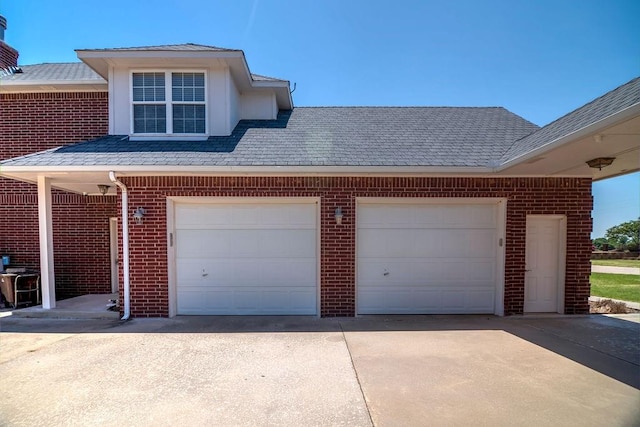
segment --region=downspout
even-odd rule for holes
[[[112,182],[120,188],[122,195],[122,219],[123,241],[123,277],[124,281],[123,286],[124,294],[123,298],[124,302],[124,314],[121,320],[128,320],[130,316],[130,288],[129,265],[129,244],[128,221],[128,196],[127,187],[117,179],[114,171],[109,171],[109,177]]]

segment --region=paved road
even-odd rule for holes
[[[640,275],[640,268],[628,267],[605,266],[597,265],[592,265],[592,272],[603,273],[621,274]]]
[[[0,426],[186,425],[263,426],[362,426],[487,425],[624,426],[637,424],[640,418],[640,315],[606,316],[500,317],[479,316],[364,316],[353,319],[321,319],[310,317],[179,317],[171,319],[135,319],[124,323],[114,320],[0,319]]]

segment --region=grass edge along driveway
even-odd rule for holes
[[[591,295],[601,297],[634,302],[640,302],[640,275],[615,274],[603,273],[592,273],[590,278],[591,288]]]
[[[592,265],[606,266],[625,267],[640,268],[640,260],[630,259],[605,259],[601,260],[591,260]]]

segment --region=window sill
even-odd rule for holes
[[[202,134],[140,134],[133,134],[129,135],[129,141],[150,141],[169,140],[192,141],[204,141],[208,139],[210,135]]]

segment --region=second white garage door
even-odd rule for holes
[[[177,314],[218,315],[264,315],[289,314],[304,315],[317,313],[317,231],[316,218],[317,204],[313,202],[274,201],[270,202],[247,201],[231,203],[175,203],[175,241]]]
[[[357,207],[357,305],[359,314],[420,314],[443,313],[494,313],[497,276],[497,237],[498,203],[458,203],[367,202],[362,200]]]

